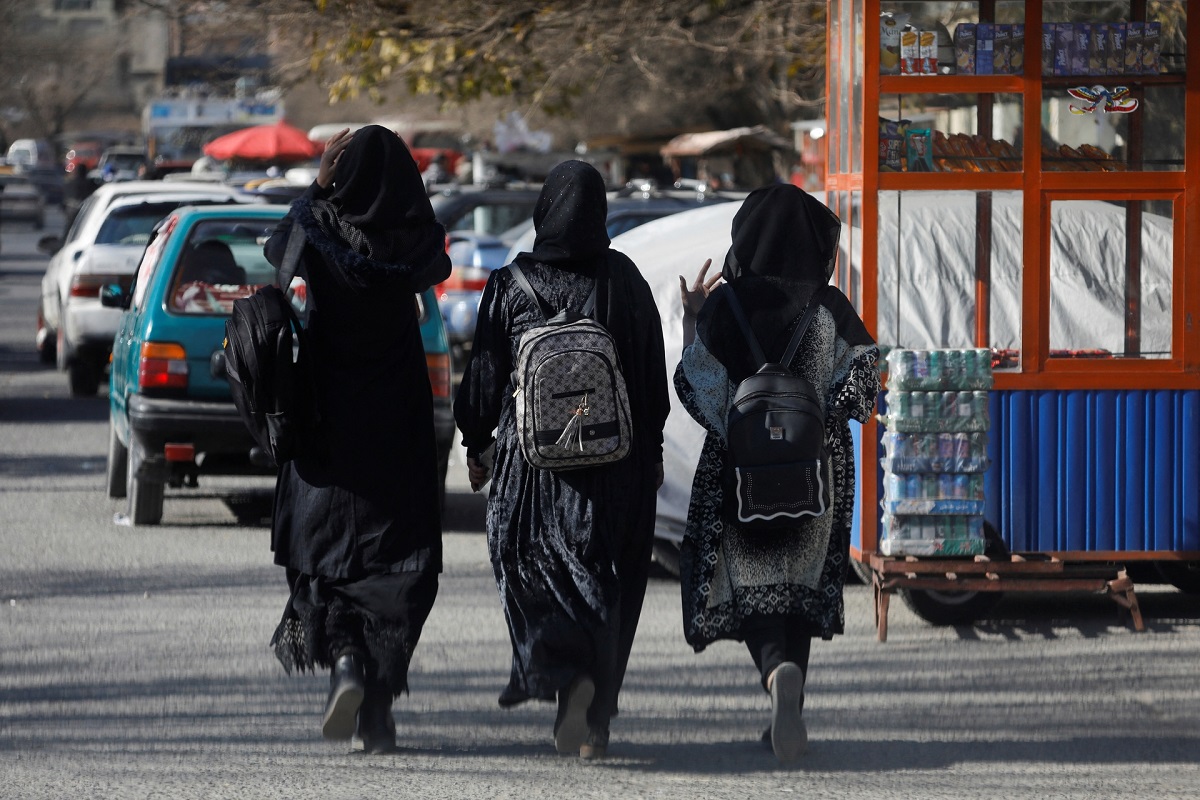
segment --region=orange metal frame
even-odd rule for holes
[[[884,0],[829,0],[827,100],[830,139],[826,192],[861,192],[861,315],[872,331],[878,317],[878,190],[1023,191],[1023,257],[1021,370],[995,374],[995,387],[1002,390],[1091,389],[1200,389],[1200,270],[1186,268],[1200,251],[1200,58],[1187,58],[1185,77],[1185,170],[1176,172],[1042,172],[1039,136],[1024,136],[1022,173],[880,173],[878,166],[879,131],[877,121],[881,95],[912,93],[1022,94],[1024,120],[1040,121],[1043,84],[1067,83],[1063,78],[1042,78],[1040,58],[1026,58],[1023,76],[891,76],[879,74],[879,16]],[[1049,231],[1051,201],[1087,198],[1118,200],[1172,199],[1174,205],[1173,280],[1173,355],[1167,359],[1115,359],[1105,363],[1089,360],[1049,359]],[[862,550],[854,554],[864,562],[878,543],[877,514],[880,488],[875,480],[862,480],[860,520]],[[1052,555],[1081,560],[1200,559],[1200,553],[1069,552]],[[849,85],[862,80],[862,106],[850,109],[850,120],[840,118],[836,75],[850,70]],[[873,420],[863,427],[859,467],[872,476],[879,457],[877,423]],[[851,145],[847,124],[861,125],[861,171],[840,170],[841,151]],[[1040,31],[1043,0],[1025,0],[1026,31]],[[862,14],[840,14],[841,21],[864,25],[861,31],[834,23],[833,16],[848,3],[862,9]],[[1200,10],[1187,16],[1187,39],[1200,43]],[[976,344],[987,346],[986,314],[977,315]],[[857,47],[861,47],[863,75],[854,74]],[[976,299],[986,299],[988,287],[977,284]],[[844,50],[840,39],[853,44]],[[1143,83],[1163,82],[1153,77]]]

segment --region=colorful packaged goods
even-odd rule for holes
[[[1161,22],[1146,22],[1143,31],[1140,65],[1140,73],[1153,75],[1160,73],[1161,49]]]
[[[1128,22],[1126,25],[1125,46],[1123,62],[1124,66],[1123,73],[1128,74],[1134,74],[1140,72],[1145,25],[1141,22]]]
[[[880,68],[881,74],[900,74],[901,42],[901,34],[910,15],[896,15],[886,14],[881,16],[880,23],[881,28],[880,43]]]
[[[988,75],[993,74],[995,25],[991,23],[978,23],[976,27],[975,58],[975,75]]]
[[[918,35],[919,43],[919,74],[938,74],[938,54],[937,35],[936,31],[920,31]]]
[[[1015,23],[1010,26],[1010,48],[1007,60],[1009,74],[1019,75],[1024,73],[1025,43],[1025,25],[1021,23]]]
[[[914,30],[905,30],[900,33],[901,74],[912,75],[921,73],[920,60],[920,46],[919,33]]]
[[[1069,75],[1087,75],[1089,54],[1091,47],[1092,29],[1089,23],[1074,23],[1073,28],[1073,38],[1071,43]]]
[[[1042,76],[1050,76],[1054,75],[1055,31],[1055,23],[1042,23],[1042,48],[1041,52],[1042,62]]]
[[[992,73],[998,75],[1009,74],[1011,54],[1011,26],[1006,24],[995,24],[993,28],[993,64]]]
[[[931,131],[927,129],[908,129],[906,133],[906,156],[907,172],[933,172],[932,154],[933,146],[930,135]]]
[[[1119,75],[1125,73],[1124,58],[1126,43],[1127,24],[1123,22],[1108,23],[1109,46],[1107,52],[1107,66],[1105,72],[1109,75]]]
[[[956,68],[958,73],[970,75],[975,74],[976,44],[976,23],[960,23],[955,27],[954,41]]]
[[[1088,58],[1088,75],[1105,75],[1107,70],[1107,55],[1109,43],[1108,23],[1097,23],[1092,26],[1092,34],[1089,41],[1090,47]]]

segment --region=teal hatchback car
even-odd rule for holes
[[[201,475],[271,474],[275,471],[268,456],[256,447],[232,401],[224,366],[224,326],[235,301],[274,281],[277,273],[263,256],[263,245],[288,207],[266,205],[181,207],[163,219],[154,229],[128,293],[113,285],[100,291],[103,305],[125,309],[114,342],[110,383],[110,427],[106,483],[109,498],[128,498],[128,517],[134,525],[152,525],[161,522],[166,487],[196,487]],[[416,298],[433,393],[442,490],[454,431],[451,403],[451,364],[446,333],[433,291],[428,289]],[[303,317],[306,294],[302,279],[292,283],[292,300]]]

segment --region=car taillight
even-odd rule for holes
[[[450,356],[446,354],[438,354],[426,353],[427,367],[433,396],[440,398],[450,398],[451,379]]]
[[[483,291],[491,272],[488,268],[473,266],[457,265],[452,268],[451,276],[437,286],[439,297],[444,299],[446,291],[451,290],[474,291]]]
[[[147,342],[142,345],[138,374],[138,384],[140,389],[169,389],[186,388],[188,384],[188,368],[185,349],[180,344]]]
[[[98,298],[100,290],[104,285],[118,284],[126,287],[130,284],[131,276],[126,276],[107,274],[81,274],[73,276],[69,292],[71,297],[79,297]]]

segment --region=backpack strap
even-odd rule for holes
[[[820,300],[827,287],[821,287],[812,296],[807,304],[801,320],[791,338],[780,363],[788,369],[801,341],[820,304]],[[734,291],[730,289],[727,300],[734,316],[750,346],[753,357],[761,366],[769,363],[747,319]]]
[[[283,259],[279,271],[279,288],[286,293],[291,282],[297,273],[300,257],[307,239],[303,229],[299,224],[294,222],[290,231]]]
[[[531,301],[536,305],[547,320],[554,316],[556,312],[536,291],[532,286],[521,268],[514,262],[507,265],[517,284]],[[582,310],[584,316],[590,317],[594,310],[596,302],[596,292],[598,287],[594,284]]]

